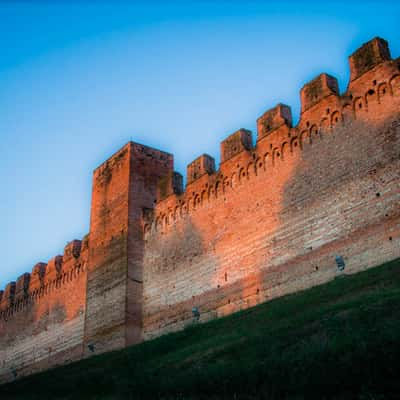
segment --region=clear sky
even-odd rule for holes
[[[279,102],[290,104],[297,122],[299,111],[299,91],[302,85],[321,72],[330,73],[339,79],[341,90],[345,90],[349,74],[347,56],[363,43],[377,35],[389,40],[393,57],[400,56],[400,3],[393,1],[365,1],[272,2],[227,1],[99,2],[20,2],[0,3],[0,166],[1,188],[0,215],[0,289],[26,271],[30,272],[34,264],[62,253],[67,241],[85,236],[89,229],[92,170],[131,139],[175,154],[175,169],[185,175],[186,165],[204,151],[219,160],[219,142],[241,126],[255,131],[256,118]]]

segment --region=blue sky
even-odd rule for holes
[[[290,105],[297,121],[299,112],[299,91],[302,85],[321,72],[327,72],[339,78],[341,90],[345,90],[349,74],[347,57],[364,42],[377,35],[389,40],[393,57],[400,57],[400,4],[393,1],[255,2],[244,1],[184,2],[86,2],[54,3],[0,2],[0,175],[1,179],[0,226],[0,250],[3,260],[0,267],[0,289],[26,271],[30,272],[34,264],[62,253],[66,242],[85,235],[89,229],[91,177],[94,168],[131,139],[175,154],[175,168],[185,176],[186,164],[205,151],[219,160],[219,142],[241,126],[255,131],[256,118],[280,101]]]

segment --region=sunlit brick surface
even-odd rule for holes
[[[241,129],[221,143],[222,163],[215,173],[213,159],[205,154],[188,165],[187,188],[182,192],[180,175],[173,173],[173,159],[170,154],[130,142],[94,171],[90,232],[82,241],[75,240],[66,246],[64,255],[34,266],[31,274],[25,274],[0,291],[0,380],[6,381],[43,369],[132,344],[164,333],[182,328],[193,321],[192,309],[197,306],[201,321],[231,313],[285,294],[323,283],[343,273],[354,273],[400,256],[400,59],[392,60],[386,42],[377,38],[364,45],[350,57],[351,80],[345,94],[339,95],[335,78],[323,73],[301,89],[302,112],[300,122],[293,128],[290,107],[281,104],[259,117],[256,145],[252,145],[249,131]],[[345,271],[338,271],[335,256],[344,257]]]

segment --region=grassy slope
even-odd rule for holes
[[[201,325],[120,351],[99,356],[21,380],[13,384],[0,387],[0,398],[25,399],[63,398],[68,399],[130,399],[155,398],[172,399],[285,399],[327,399],[331,398],[356,399],[399,399],[400,393],[400,259],[357,275],[341,277],[325,285],[277,299],[232,316]]]

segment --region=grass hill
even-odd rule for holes
[[[277,299],[225,318],[191,327],[181,332],[169,335],[126,349],[98,356],[20,380],[14,383],[0,387],[0,399],[244,399],[350,399],[369,400],[400,399],[400,259],[356,275],[340,277],[327,284]]]

